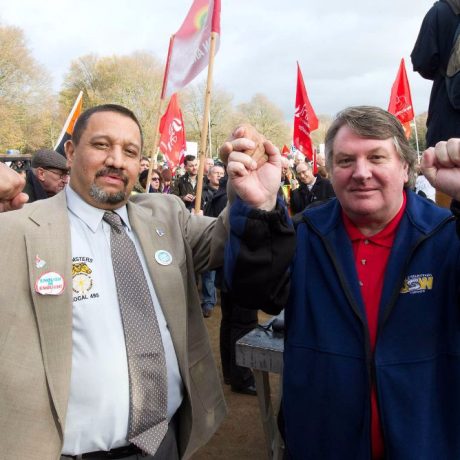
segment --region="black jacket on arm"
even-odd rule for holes
[[[445,75],[453,43],[454,34],[460,21],[460,17],[455,14],[446,1],[437,1],[427,13],[422,23],[411,57],[414,71],[419,73],[422,77],[433,81],[428,111],[426,142],[426,147],[434,146],[439,141],[460,136],[460,111],[454,109],[449,101],[446,88]]]

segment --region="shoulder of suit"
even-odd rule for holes
[[[67,217],[67,212],[66,201],[64,192],[60,192],[59,194],[53,197],[41,200],[34,201],[33,203],[25,204],[22,209],[1,213],[0,214],[0,231],[3,235],[6,232],[15,232],[19,234],[21,233],[20,229],[29,225],[33,222],[35,223],[45,221],[52,221],[55,217],[57,221],[63,220],[64,212]]]
[[[142,207],[147,208],[156,208],[160,207],[169,208],[176,206],[183,207],[183,202],[177,195],[169,194],[151,193],[149,194],[145,193],[140,194],[135,194],[130,197],[129,202]]]

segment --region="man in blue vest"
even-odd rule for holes
[[[279,153],[268,141],[265,145],[268,161],[258,166],[245,152],[254,148],[254,143],[240,131],[221,148],[222,158],[228,157],[228,178],[237,195],[230,209],[230,233],[225,256],[225,278],[234,301],[247,308],[259,307],[270,313],[277,313],[285,307],[286,329],[283,381],[283,406],[287,458],[307,460],[456,459],[460,458],[458,432],[460,425],[460,248],[455,218],[450,211],[438,207],[410,191],[415,175],[416,155],[408,143],[401,125],[393,115],[377,107],[351,107],[339,113],[326,135],[326,164],[337,198],[303,212],[302,219],[295,231],[283,203],[277,199],[281,162]],[[422,166],[428,181],[456,200],[460,200],[460,139],[441,143],[425,152]],[[452,209],[460,214],[455,200]]]

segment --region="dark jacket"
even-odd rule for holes
[[[202,205],[201,207],[205,216],[208,216],[215,217],[209,214],[212,200],[218,189],[214,188],[209,185],[209,180],[208,183],[204,183],[203,185],[202,196]]]
[[[455,460],[460,458],[460,442],[458,436],[460,421],[460,243],[456,233],[456,222],[451,213],[407,191],[407,206],[398,229],[388,264],[381,300],[376,348],[372,356],[364,308],[351,243],[342,222],[340,203],[335,199],[306,211],[295,235],[282,211],[266,213],[250,209],[238,200],[230,214],[231,232],[225,258],[226,281],[231,285],[233,296],[249,309],[256,302],[274,314],[285,305],[286,337],[284,356],[283,395],[287,457],[304,460],[367,460],[371,459],[370,440],[370,388],[375,382],[387,459],[395,460]],[[292,255],[292,241],[295,237],[297,248],[289,270],[285,253]],[[290,283],[288,300],[286,287]]]
[[[197,180],[194,187],[189,179],[189,175],[190,174],[186,173],[175,180],[172,188],[170,193],[178,196],[182,198],[188,194],[196,195],[196,188]],[[194,209],[194,202],[183,202],[188,210]]]
[[[28,203],[31,203],[38,200],[45,199],[49,197],[48,195],[31,169],[26,172],[26,183],[23,192],[28,194],[29,198]]]
[[[323,201],[336,196],[329,180],[321,177],[322,176],[316,176],[316,181],[311,190],[309,190],[307,185],[301,183],[299,187],[291,193],[290,207],[292,215],[303,211],[307,206],[316,201]]]
[[[223,210],[227,204],[227,188],[228,176],[225,176],[220,179],[219,183],[219,187],[208,206],[205,215],[212,217],[218,217]]]
[[[445,77],[444,77],[452,48],[454,35],[460,20],[459,16],[455,15],[451,8],[444,0],[436,1],[426,15],[422,23],[420,31],[411,56],[414,71],[418,72],[422,77],[433,81],[428,111],[426,143],[427,147],[434,146],[438,141],[460,136],[460,111],[455,110],[449,102],[446,90]]]

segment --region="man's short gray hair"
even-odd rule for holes
[[[325,142],[326,164],[326,168],[330,174],[332,170],[333,160],[333,144],[336,136],[341,127],[346,125],[357,135],[364,138],[383,140],[389,139],[393,139],[396,150],[400,156],[401,160],[408,165],[408,181],[404,187],[412,188],[415,184],[416,174],[415,170],[417,161],[417,155],[414,149],[410,146],[401,123],[395,116],[380,108],[372,106],[357,106],[355,107],[350,107],[338,113],[335,119],[326,134]]]

